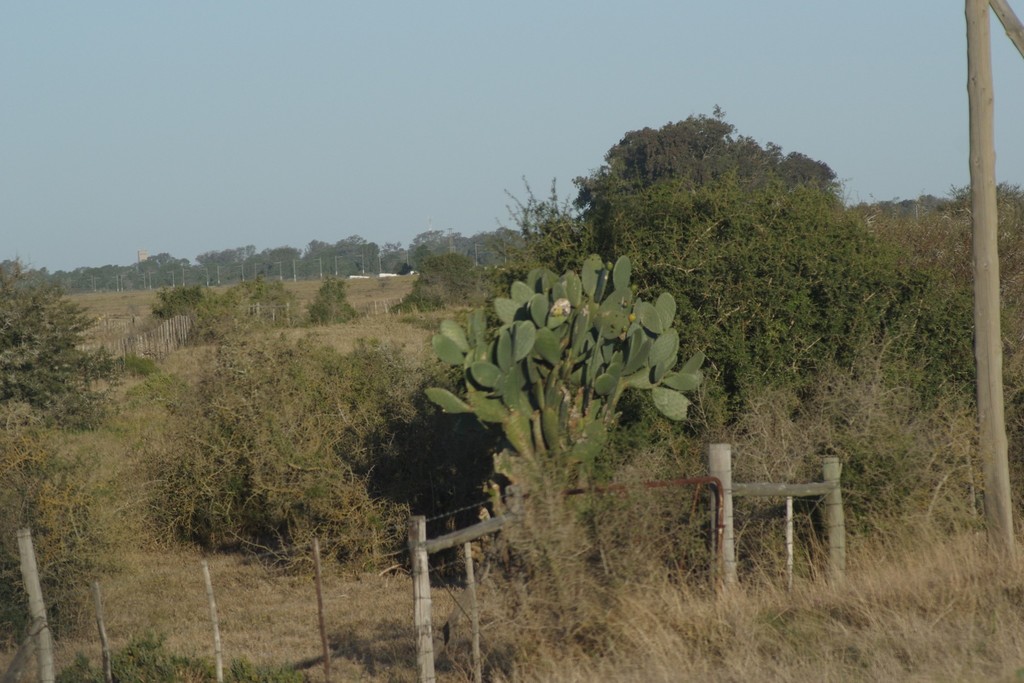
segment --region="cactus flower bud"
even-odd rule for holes
[[[571,311],[571,302],[566,298],[558,298],[553,304],[550,310],[550,316],[568,316]]]

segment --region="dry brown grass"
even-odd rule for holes
[[[207,556],[218,612],[224,659],[244,658],[258,664],[289,665],[305,670],[310,681],[323,680],[315,587],[312,575],[284,575],[232,555]],[[161,633],[170,652],[213,658],[213,639],[201,565],[202,556],[195,551],[143,549],[129,552],[123,559],[125,570],[102,581],[107,631],[113,648],[124,646],[134,637],[147,632]],[[332,661],[333,681],[415,681],[413,644],[409,620],[404,617],[411,599],[411,587],[405,576],[347,575],[328,570],[324,577],[324,606],[330,643],[335,652]],[[98,662],[99,644],[90,632],[77,639],[59,643],[57,654],[58,668],[68,665],[80,651]]]
[[[847,583],[829,587],[812,571],[798,576],[793,593],[786,592],[770,565],[744,564],[738,591],[718,598],[704,584],[682,582],[669,571],[622,572],[603,582],[585,555],[594,549],[575,540],[571,516],[551,526],[535,525],[523,553],[530,554],[534,574],[505,579],[495,568],[481,588],[486,679],[511,682],[656,681],[1017,681],[1024,663],[1024,564],[990,558],[976,533],[935,530],[929,505],[948,486],[938,469],[920,478],[923,490],[913,532],[883,528],[851,545]],[[91,484],[104,491],[112,506],[103,513],[117,540],[119,570],[102,578],[108,633],[115,648],[148,631],[164,635],[169,651],[212,657],[212,639],[198,551],[158,545],[139,520],[146,502],[137,468],[148,440],[161,438],[163,419],[158,405],[133,401],[129,385],[119,393],[121,409],[101,432],[66,436],[66,449],[95,463]],[[731,435],[746,453],[762,455],[736,465],[744,478],[801,478],[811,470],[798,457],[825,443],[853,448],[868,429],[915,441],[955,465],[972,446],[970,419],[956,409],[920,422],[899,411],[902,399],[869,382],[844,384],[839,377],[819,395],[819,409],[795,410],[786,396],[765,396],[763,405]],[[218,604],[225,657],[302,667],[310,681],[321,680],[315,592],[311,574],[284,574],[236,555],[208,557]],[[415,681],[411,580],[400,567],[380,575],[347,573],[327,567],[324,596],[336,681]],[[375,338],[424,355],[436,317],[377,315],[347,325],[284,331],[285,335],[311,335],[341,350],[351,350],[360,339]],[[471,681],[465,618],[449,650],[438,654],[439,681]],[[58,667],[69,665],[78,651],[98,662],[99,649],[90,624],[78,636],[58,642]],[[162,363],[162,370],[192,382],[198,354],[213,353],[211,348],[178,350]],[[355,281],[348,293],[357,306],[389,290],[392,281]],[[437,582],[433,594],[436,633],[454,607],[449,590]],[[832,401],[851,418],[843,432],[823,417],[824,401]],[[118,301],[97,298],[89,310],[112,309]],[[14,653],[0,653],[0,671]],[[635,531],[649,527],[625,521],[624,526]]]
[[[836,588],[810,581],[798,582],[793,593],[763,584],[742,586],[732,595],[717,598],[708,591],[656,579],[588,596],[577,592],[593,629],[605,633],[600,640],[577,641],[558,638],[536,614],[507,607],[518,589],[491,578],[482,588],[483,647],[491,680],[525,682],[644,681],[1012,681],[1024,666],[1024,566],[991,559],[977,536],[957,536],[907,549],[878,548],[877,555],[856,557],[845,585]],[[304,669],[310,681],[321,680],[315,592],[311,575],[285,576],[233,556],[209,557],[219,612],[225,656],[269,664],[290,664]],[[382,576],[327,573],[324,593],[335,680],[415,681],[410,579],[402,572]],[[182,550],[140,550],[127,553],[124,571],[103,581],[108,632],[115,647],[148,630],[164,634],[170,651],[210,657],[213,644],[198,553]],[[438,653],[439,680],[469,681],[465,618],[450,650]],[[98,660],[96,640],[88,635],[58,644],[58,664],[67,665],[78,651]],[[446,588],[434,586],[435,632],[454,607]]]
[[[740,588],[736,593],[720,599],[665,583],[629,587],[606,599],[607,640],[597,651],[568,643],[536,642],[529,655],[520,657],[512,673],[497,680],[573,682],[594,681],[665,682],[687,680],[730,681],[1017,681],[1024,664],[1024,614],[1020,608],[1024,579],[1021,563],[1003,563],[988,556],[977,538],[961,535],[892,554],[882,551],[883,560],[861,556],[844,586],[833,588],[817,583],[798,583],[793,593],[766,586]]]

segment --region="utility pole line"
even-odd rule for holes
[[[999,261],[997,240],[998,220],[995,171],[993,93],[990,41],[990,24],[987,0],[966,0],[965,16],[967,25],[971,200],[973,229],[975,354],[977,370],[977,394],[979,429],[979,447],[985,482],[985,509],[989,538],[995,549],[1012,558],[1016,553],[1010,492],[1003,384],[1000,315]]]

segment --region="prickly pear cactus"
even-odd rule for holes
[[[441,360],[464,369],[465,394],[462,398],[442,388],[427,389],[428,397],[448,413],[472,413],[484,422],[500,425],[512,451],[529,462],[545,458],[589,472],[617,419],[616,405],[626,389],[650,390],[655,406],[669,419],[684,420],[690,402],[684,394],[696,389],[702,380],[703,354],[697,354],[676,370],[679,336],[672,326],[676,309],[674,298],[665,292],[654,302],[635,299],[630,287],[631,263],[626,256],[606,265],[597,255],[587,258],[579,275],[571,271],[559,277],[545,268],[532,271],[524,281],[513,282],[508,296],[493,299],[493,309],[501,324],[495,331],[487,328],[484,309],[471,312],[465,327],[446,319],[431,342]],[[497,462],[498,471],[508,468],[508,458]]]

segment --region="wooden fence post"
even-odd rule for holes
[[[412,566],[414,602],[414,620],[416,632],[417,671],[419,683],[435,683],[432,619],[432,612],[429,571],[429,557],[426,545],[426,521],[424,516],[415,516],[410,519],[408,534],[408,542]]]
[[[733,522],[733,513],[731,448],[730,444],[709,444],[708,451],[708,465],[709,475],[718,479],[722,484],[723,529],[722,547],[723,565],[723,583],[726,588],[736,584],[737,574]]]
[[[787,589],[791,593],[793,589],[794,571],[794,519],[793,496],[786,496],[786,503],[785,541],[786,549]]]
[[[105,683],[113,683],[111,655],[107,635],[105,628],[101,596],[100,585],[98,581],[94,581],[92,585],[92,589],[96,614],[97,625],[101,644],[102,664]]]
[[[208,566],[208,562],[204,559],[201,564],[203,572],[210,612],[214,635],[215,665],[215,670],[217,683],[223,683],[224,679],[223,674],[223,661],[221,643],[219,628],[219,622],[213,590],[211,578]]]
[[[825,496],[830,567],[830,574],[834,583],[840,583],[844,580],[846,561],[845,534],[845,521],[840,480],[841,476],[841,465],[837,456],[828,456],[823,459],[823,477],[825,482],[833,486]]]
[[[55,679],[53,656],[53,641],[47,620],[30,529],[24,528],[17,531],[22,576],[29,596],[29,606],[33,630],[38,630],[36,637],[36,652],[40,683],[53,683]]]
[[[331,676],[330,671],[330,651],[326,628],[324,607],[323,603],[322,582],[320,551],[318,538],[314,537],[312,546],[315,575],[315,583],[318,611],[318,621],[324,661],[324,673],[325,683],[330,683]]]
[[[471,542],[467,541],[464,545],[464,550],[467,591],[469,597],[472,643],[472,661],[474,673],[474,683],[482,683],[482,669],[480,647],[480,636],[479,613],[476,590],[474,564]]]

